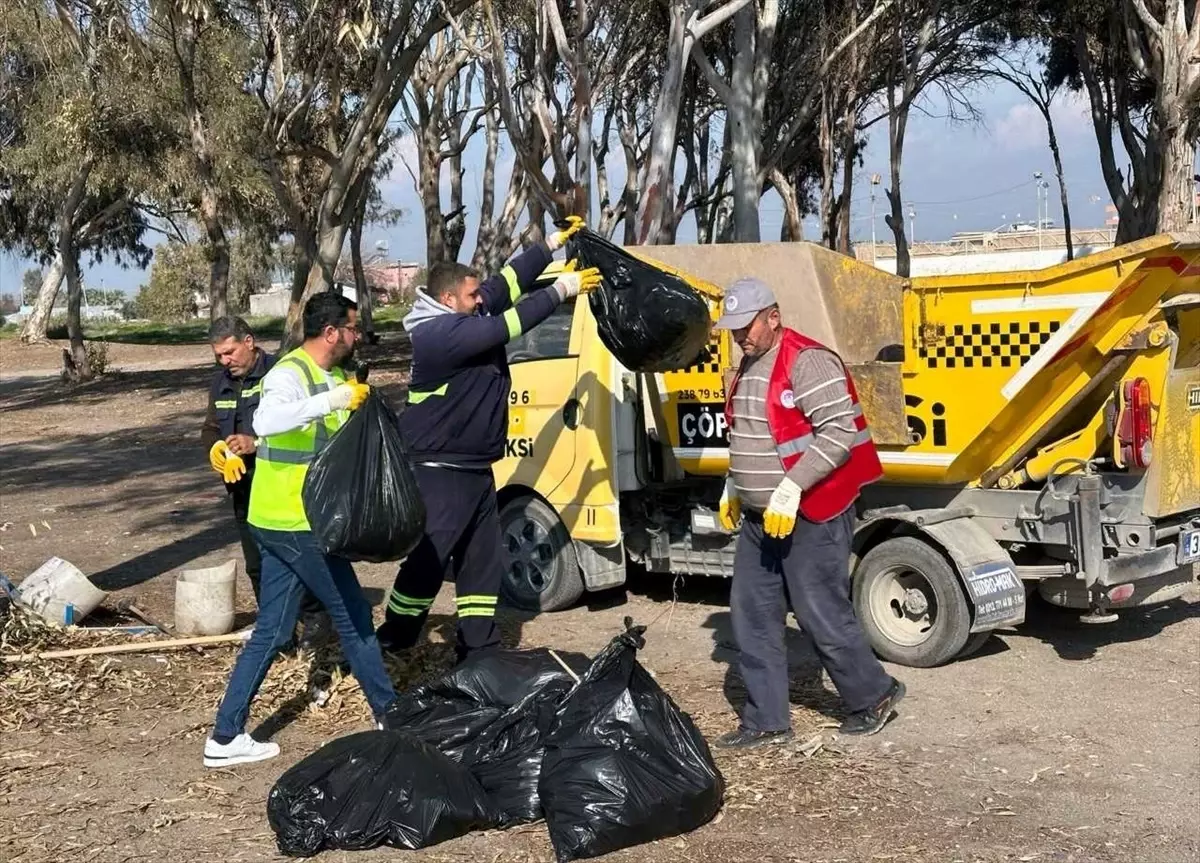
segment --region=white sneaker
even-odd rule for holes
[[[280,751],[278,744],[271,742],[261,742],[254,740],[248,733],[242,733],[226,744],[220,744],[210,738],[205,743],[203,765],[209,768],[220,768],[266,760],[276,757]]]

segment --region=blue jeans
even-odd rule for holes
[[[290,641],[306,588],[328,612],[346,658],[374,714],[381,717],[395,694],[384,666],[374,631],[371,608],[348,560],[323,554],[313,541],[312,533],[267,530],[250,526],[262,554],[262,565],[259,610],[253,633],[236,662],[217,714],[214,737],[233,737],[244,731],[251,703],[279,650]]]

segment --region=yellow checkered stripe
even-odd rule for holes
[[[918,354],[930,368],[982,368],[1002,367],[1007,368],[1023,366],[1046,344],[1061,327],[1061,321],[1010,321],[954,326],[952,331],[931,345],[922,345]]]
[[[702,356],[701,360],[686,369],[689,371],[719,373],[721,372],[720,354],[720,341],[719,334],[714,331],[714,335],[706,346],[707,356]]]
[[[411,597],[397,591],[393,590],[389,598],[389,610],[396,615],[417,617],[427,612],[434,601],[434,597],[423,598]]]
[[[494,595],[464,595],[456,597],[457,614],[459,618],[474,617],[494,617],[498,598]]]

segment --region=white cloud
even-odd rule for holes
[[[1047,135],[1045,121],[1039,110],[1028,102],[1020,102],[1009,107],[1007,111],[994,124],[993,139],[998,146],[1010,151],[1030,150],[1044,148],[1047,143]]]

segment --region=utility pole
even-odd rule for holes
[[[915,244],[916,241],[915,236],[915,217],[916,215],[914,207],[910,204],[909,208],[910,228],[910,245]]]
[[[876,228],[876,190],[881,182],[881,176],[877,173],[873,173],[870,179],[871,187],[870,193],[871,209],[871,233],[872,255],[872,266],[876,265],[877,253]]]

